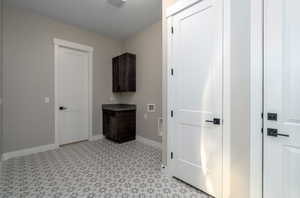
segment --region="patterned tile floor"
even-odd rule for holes
[[[9,160],[4,162],[2,166],[2,175],[0,183],[0,198],[60,198],[64,197],[75,198],[92,198],[96,197],[111,198],[129,198],[166,197],[208,198],[207,196],[185,184],[161,174],[160,167],[161,155],[159,150],[150,147],[137,142],[131,142],[123,144],[116,144],[104,139],[94,142],[84,142],[72,145],[66,146],[57,150],[41,153]]]

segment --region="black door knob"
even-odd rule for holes
[[[60,106],[59,109],[60,110],[62,111],[68,109],[66,107]]]
[[[276,137],[280,136],[285,137],[290,137],[290,135],[288,134],[284,134],[278,133],[278,129],[268,128],[267,131],[267,135],[272,137]]]
[[[212,123],[216,125],[220,125],[221,123],[221,119],[217,118],[212,119],[214,120],[206,120],[206,122]]]

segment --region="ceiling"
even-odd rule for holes
[[[161,0],[129,0],[125,3],[122,3],[122,0],[5,0],[10,5],[31,10],[40,14],[62,21],[62,22],[74,25],[90,30],[94,31],[102,35],[108,36],[117,39],[125,39],[131,35],[154,23],[159,21],[161,18]]]

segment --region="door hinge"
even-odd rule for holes
[[[264,131],[264,128],[261,128],[261,133],[265,132]]]
[[[174,27],[171,27],[171,33],[174,34]]]
[[[173,159],[174,155],[173,157],[173,152],[171,152],[171,159]]]
[[[171,117],[175,116],[174,115],[174,113],[172,109],[171,111]]]
[[[261,113],[261,118],[264,119],[264,113]]]
[[[174,74],[174,69],[172,67],[171,72],[172,77]]]

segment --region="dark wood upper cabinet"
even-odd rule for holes
[[[136,55],[128,53],[125,53],[117,57],[113,58],[112,62],[113,66],[113,92],[135,92],[136,90]]]

